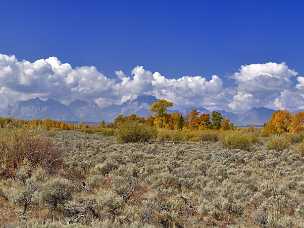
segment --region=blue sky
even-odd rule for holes
[[[264,107],[276,109],[304,110],[304,66],[301,62],[304,58],[304,1],[259,1],[218,1],[214,0],[196,1],[93,1],[58,0],[48,1],[29,0],[25,1],[2,0],[0,6],[0,100],[0,111],[7,108],[10,103],[37,97],[44,98],[56,98],[59,102],[68,103],[76,99],[93,102],[102,107],[120,104],[137,98],[142,95],[151,95],[173,101],[177,107],[182,109],[197,106],[211,110],[218,109],[236,112],[241,112],[257,107]]]
[[[63,61],[76,66],[83,65],[96,65],[101,72],[111,74],[119,68],[129,72],[135,65],[142,65],[151,70],[156,70],[168,75],[188,75],[203,74],[209,76],[213,74],[228,75],[244,64],[271,62],[287,62],[289,66],[303,73],[304,45],[303,15],[304,5],[303,1],[236,1],[219,1],[215,0],[195,1],[102,1],[95,0],[85,1],[59,0],[47,1],[29,0],[25,1],[7,0],[2,0],[0,7],[1,12],[0,17],[0,54],[16,54],[19,58],[32,60],[53,56],[57,56]]]

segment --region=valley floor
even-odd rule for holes
[[[267,150],[263,144],[258,144],[250,151],[224,149],[220,142],[196,143],[136,143],[122,144],[116,143],[115,138],[91,134],[91,135],[71,131],[57,133],[51,136],[64,152],[65,173],[61,175],[70,181],[74,187],[72,198],[56,211],[42,211],[34,206],[30,208],[25,219],[21,214],[22,209],[14,205],[0,196],[0,223],[23,224],[40,227],[44,224],[52,224],[56,227],[61,227],[65,224],[75,224],[99,227],[144,227],[180,227],[204,227],[208,226],[225,227],[304,227],[304,157],[290,149],[279,152]]]

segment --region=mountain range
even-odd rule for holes
[[[119,114],[129,115],[135,113],[141,116],[147,116],[150,114],[149,109],[150,104],[157,100],[154,96],[139,96],[136,100],[128,101],[120,105],[111,105],[104,108],[101,108],[93,102],[89,102],[81,100],[76,100],[67,105],[60,102],[54,99],[43,100],[39,98],[36,98],[24,101],[20,101],[4,110],[1,110],[0,114],[3,116],[7,116],[22,119],[44,119],[48,118],[58,120],[84,122],[100,122],[101,120],[110,121],[114,119]],[[261,107],[263,108],[254,108],[243,113],[235,113],[219,110],[223,115],[231,120],[234,124],[239,126],[256,125],[263,125],[275,110]],[[198,110],[205,113],[210,111],[199,106]],[[192,110],[182,110],[183,114]]]

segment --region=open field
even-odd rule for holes
[[[224,148],[221,142],[160,142],[119,144],[113,136],[107,137],[95,134],[87,134],[73,131],[49,132],[48,136],[63,153],[63,165],[56,172],[47,173],[37,166],[27,175],[27,165],[22,165],[14,177],[1,179],[0,188],[0,223],[13,225],[9,227],[25,225],[41,227],[43,223],[45,227],[79,226],[112,227],[144,227],[204,227],[208,226],[227,227],[304,227],[304,157],[291,146],[281,152],[267,149],[267,139],[263,139],[253,145],[250,150],[230,149]]]

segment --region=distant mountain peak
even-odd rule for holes
[[[88,102],[87,102],[83,100],[77,99],[73,101],[68,105],[71,107],[82,107],[88,105]]]
[[[122,114],[126,115],[135,114],[142,116],[146,116],[150,115],[149,107],[151,103],[157,101],[156,97],[149,95],[142,95],[131,101],[128,101],[120,105],[113,105],[101,108],[94,102],[90,102],[85,100],[77,99],[73,101],[68,105],[63,104],[55,99],[50,98],[45,100],[38,97],[24,101],[20,101],[13,105],[11,105],[5,110],[1,110],[0,114],[22,119],[44,119],[49,118],[58,120],[73,121],[98,122],[102,120],[108,121],[112,121],[117,115]],[[235,125],[263,125],[271,116],[274,110],[264,107],[255,107],[243,113],[234,113],[222,110],[217,110],[224,116],[230,119]],[[185,115],[194,109],[189,107],[181,110],[176,109],[170,109],[171,112],[178,111]],[[203,107],[196,107],[197,110],[202,113],[209,113],[211,112]]]
[[[45,119],[49,118],[57,120],[61,120],[72,121],[78,120],[67,106],[53,99],[49,99],[45,100],[45,101],[39,98],[35,98],[24,101],[20,101],[10,108],[9,114],[10,116],[22,119]]]
[[[137,96],[136,99],[129,101],[129,103],[135,102],[142,103],[151,104],[156,101],[158,100],[155,96],[149,95],[140,95],[142,96]]]

